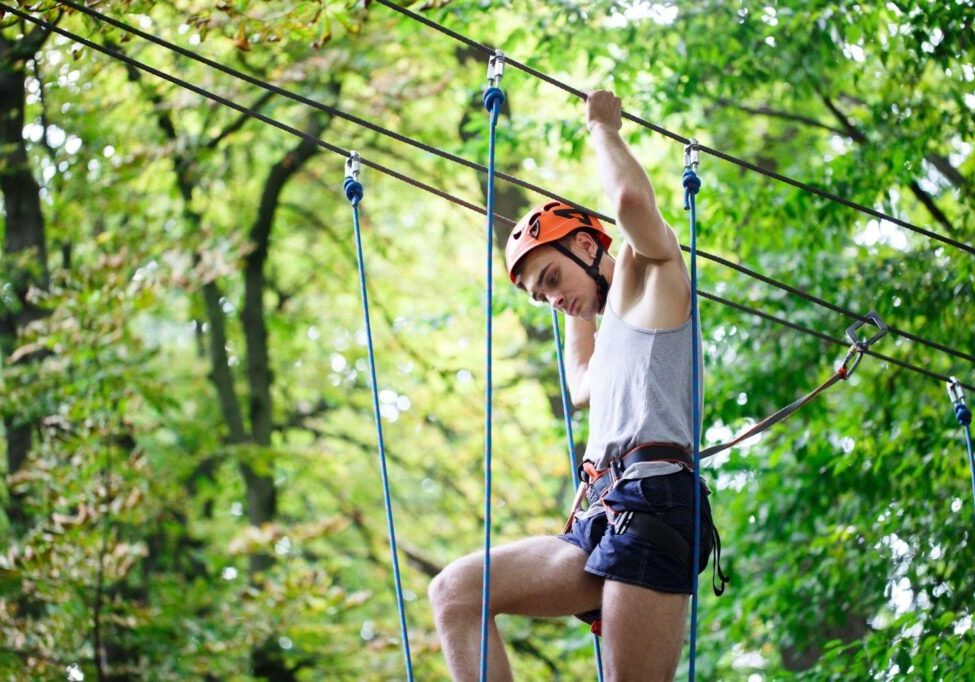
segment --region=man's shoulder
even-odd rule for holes
[[[611,296],[615,307],[629,323],[646,328],[666,328],[677,326],[673,321],[685,319],[688,307],[690,288],[689,272],[682,258],[662,260],[647,258],[635,252],[630,245],[624,244],[617,259]]]

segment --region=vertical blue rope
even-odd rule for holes
[[[971,432],[969,424],[964,424],[964,429],[965,437],[969,458],[972,481],[973,493],[973,503],[975,503],[975,454],[973,454],[973,448]]]
[[[557,310],[552,306],[551,311],[552,322],[556,348],[562,401],[570,469],[573,480],[574,490],[578,488],[580,481],[574,457],[574,440],[571,422],[571,407],[569,401],[568,390],[566,378],[560,326]]]
[[[484,476],[485,484],[484,541],[484,559],[482,601],[482,617],[480,663],[480,681],[486,682],[488,671],[488,637],[490,613],[490,579],[492,456],[492,355],[493,285],[493,243],[495,136],[497,122],[504,99],[504,92],[499,88],[491,87],[484,94],[484,105],[489,113],[489,150],[486,215],[487,213],[486,236],[487,244],[486,257],[486,396]]]
[[[574,440],[571,421],[571,407],[569,403],[561,335],[558,314],[553,306],[551,312],[559,371],[561,394],[562,400],[570,470],[573,478],[573,490],[577,490],[580,482],[574,455]],[[594,633],[592,637],[598,682],[603,682],[603,670],[599,638]]]
[[[698,341],[700,324],[699,320],[697,288],[696,213],[695,196],[702,184],[692,168],[688,165],[683,176],[683,185],[685,189],[685,209],[689,210],[691,282],[692,352],[692,422],[694,465],[694,524],[692,570],[692,602],[689,665],[689,680],[693,682],[695,678],[698,619],[698,578],[700,559],[701,533],[700,435],[700,352]]]
[[[949,382],[949,396],[953,398],[953,412],[959,424],[963,429],[969,460],[973,491],[973,502],[975,502],[975,454],[973,454],[973,450],[970,426],[972,419],[972,412],[965,403],[960,387],[956,382],[954,387],[958,392],[953,394],[952,383],[956,381],[953,376]]]
[[[343,189],[353,208],[354,231],[360,288],[367,339],[367,346],[375,421],[377,430],[379,455],[387,526],[389,536],[402,641],[408,681],[413,682],[414,678],[412,665],[398,557],[382,426],[379,402],[374,350],[372,336],[366,284],[366,276],[362,245],[358,205],[364,195],[362,185],[350,177],[346,177]]]

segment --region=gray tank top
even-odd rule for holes
[[[619,318],[607,302],[589,364],[590,392],[589,438],[584,458],[593,462],[598,469],[605,469],[612,458],[620,456],[638,444],[652,442],[671,443],[690,448],[693,436],[691,407],[692,361],[692,323],[690,318],[678,328],[649,330],[630,325]],[[666,473],[662,470],[679,466],[667,463],[642,463],[627,471],[626,478]],[[703,405],[703,366],[699,361],[700,394]],[[700,351],[701,343],[699,335],[696,342]]]

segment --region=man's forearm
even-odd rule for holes
[[[652,185],[645,171],[620,135],[619,131],[602,124],[591,124],[591,138],[596,152],[598,172],[605,192],[615,210],[619,211],[623,199],[628,195],[647,198],[652,202],[656,202]]]
[[[590,392],[589,375],[589,362],[594,351],[596,326],[592,321],[576,317],[566,316],[566,330],[565,361],[566,379],[572,403],[579,408],[588,405]]]

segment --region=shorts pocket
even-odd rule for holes
[[[673,487],[670,479],[675,475],[652,476],[639,479],[639,489],[644,503],[649,511],[660,514],[669,510],[675,505]]]

